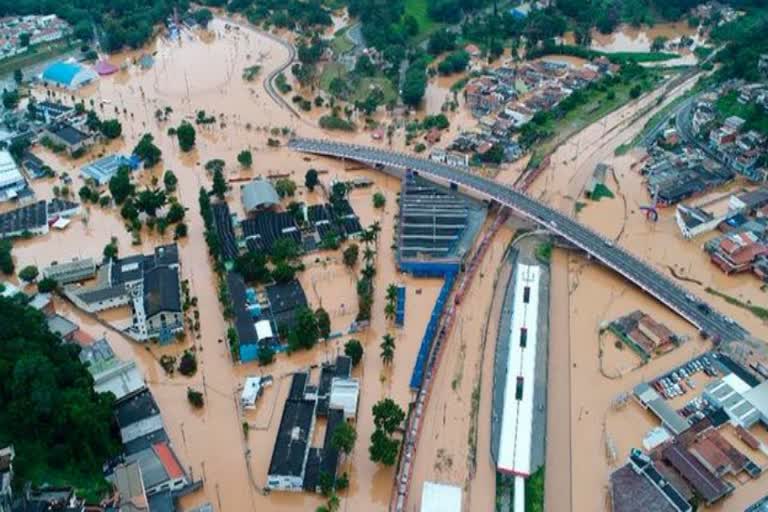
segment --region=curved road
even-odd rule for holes
[[[289,58],[285,63],[268,74],[263,81],[263,85],[268,95],[280,106],[288,110],[294,117],[299,118],[301,117],[291,104],[285,100],[280,92],[275,89],[273,81],[279,74],[284,72],[294,61],[296,56],[296,49],[294,45],[266,31],[257,31],[261,34],[287,49],[289,53]]]
[[[704,333],[726,341],[742,340],[750,334],[745,329],[729,318],[715,311],[708,305],[646,263],[617,246],[612,242],[566,215],[518,191],[491,180],[470,174],[449,166],[404,154],[371,147],[315,139],[295,138],[289,142],[289,147],[302,152],[352,160],[370,164],[411,170],[423,175],[459,185],[509,207],[516,213],[561,236],[617,272],[666,305]]]

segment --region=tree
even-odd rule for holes
[[[456,35],[445,28],[440,30],[435,31],[430,37],[428,41],[427,50],[431,55],[438,55],[447,51],[453,51],[456,47]]]
[[[315,188],[319,183],[318,174],[315,169],[310,169],[306,171],[305,178],[305,186],[311,193]]]
[[[205,167],[206,171],[213,173],[215,173],[216,170],[223,171],[225,167],[225,161],[221,159],[213,159],[206,162]]]
[[[144,163],[145,167],[150,168],[157,164],[160,160],[162,156],[162,151],[153,143],[154,137],[148,133],[143,135],[139,142],[132,152],[139,157]]]
[[[372,199],[374,208],[379,209],[383,208],[385,206],[386,202],[386,197],[381,192],[377,192],[373,194]]]
[[[2,93],[2,103],[4,107],[8,110],[14,110],[18,105],[20,100],[20,96],[18,90],[10,90],[4,89]]]
[[[391,438],[384,432],[377,428],[371,436],[371,443],[369,447],[369,456],[372,462],[377,462],[389,466],[394,465],[396,461],[399,447],[399,441]]]
[[[281,178],[276,181],[275,185],[275,189],[278,194],[281,198],[288,196],[293,197],[295,193],[296,187],[295,182],[287,178]]]
[[[13,78],[17,85],[21,84],[23,80],[23,73],[21,69],[20,68],[16,68],[13,73]]]
[[[326,310],[321,307],[316,310],[315,314],[316,316],[318,329],[320,337],[326,339],[329,337],[331,329],[331,324],[330,317]]]
[[[187,392],[187,397],[190,404],[194,407],[198,409],[204,407],[204,398],[203,393],[188,387]]]
[[[246,149],[240,152],[237,157],[238,162],[245,168],[250,168],[252,164],[252,154],[250,150]]]
[[[300,348],[309,349],[313,347],[317,342],[319,337],[319,331],[315,314],[307,307],[301,307],[296,315],[295,326],[289,333],[288,338],[288,345],[290,350],[296,350]]]
[[[178,369],[181,374],[185,376],[191,376],[195,374],[197,370],[197,360],[194,352],[189,350],[185,350],[180,359],[179,365]]]
[[[185,238],[188,233],[188,228],[187,224],[183,222],[176,223],[174,230],[174,239],[178,239]]]
[[[650,48],[652,52],[661,52],[664,48],[667,42],[667,38],[663,36],[656,36],[653,40]]]
[[[405,104],[411,107],[417,107],[420,103],[426,90],[427,80],[425,71],[426,67],[422,61],[418,60],[410,65],[406,72],[401,93],[401,96]]]
[[[130,196],[134,194],[135,190],[135,186],[131,183],[130,168],[126,166],[121,166],[115,175],[110,179],[108,187],[111,194],[116,204],[121,204]]]
[[[290,264],[285,261],[279,261],[274,268],[271,273],[272,277],[276,282],[281,283],[286,283],[292,281],[295,277],[296,269]]]
[[[274,361],[275,355],[275,351],[271,346],[267,345],[261,345],[258,350],[257,354],[257,358],[261,366],[265,366],[270,364]]]
[[[39,271],[37,267],[33,265],[30,265],[25,267],[18,273],[18,277],[25,282],[30,283],[36,280],[39,274]]]
[[[116,260],[118,254],[118,250],[117,241],[116,237],[112,237],[111,241],[105,247],[103,251],[103,255],[106,260]]]
[[[346,454],[351,453],[355,443],[357,436],[355,429],[348,423],[344,421],[337,426],[332,435],[331,443],[334,448]]]
[[[267,266],[267,259],[265,255],[261,253],[251,252],[247,252],[237,257],[235,261],[235,270],[240,274],[246,282],[267,283],[271,277],[270,272]]]
[[[350,358],[353,366],[357,366],[361,359],[363,355],[364,351],[363,347],[359,340],[355,339],[350,339],[345,343],[344,348],[344,352],[346,356]]]
[[[359,246],[353,243],[344,249],[343,254],[343,260],[345,265],[350,268],[354,267],[358,259],[359,253]]]
[[[122,126],[118,119],[111,119],[100,122],[99,127],[100,132],[108,139],[112,140],[118,138],[122,133]]]
[[[384,311],[386,319],[391,320],[395,317],[396,313],[396,308],[395,304],[389,302],[385,304],[385,306]]]
[[[373,63],[369,57],[365,54],[361,54],[356,61],[354,69],[355,73],[361,76],[372,76],[376,73],[376,69]]]
[[[28,32],[21,32],[19,36],[19,42],[21,46],[26,47],[30,46],[31,36]]]
[[[48,277],[44,277],[43,279],[38,282],[38,292],[43,293],[49,293],[54,291],[58,288],[58,284],[56,280],[52,278]]]
[[[114,426],[114,396],[110,393],[97,393],[93,387],[93,379],[86,366],[79,358],[80,349],[75,345],[62,343],[58,336],[50,332],[43,314],[28,306],[19,298],[0,298],[0,347],[0,365],[4,378],[0,391],[0,438],[12,441],[17,454],[24,454],[21,463],[13,465],[19,482],[30,482],[35,488],[55,474],[57,482],[62,485],[80,485],[84,482],[94,483],[96,494],[109,490],[109,486],[103,481],[102,464],[120,453],[120,442]]]
[[[299,253],[299,248],[294,240],[287,238],[280,238],[272,245],[270,257],[273,263],[277,264],[277,263],[285,261],[291,261],[297,258]]]
[[[167,197],[164,191],[158,188],[152,189],[146,188],[140,192],[136,198],[135,204],[137,209],[144,212],[151,217],[155,217],[158,209],[162,208],[167,203]]]
[[[373,407],[372,411],[374,418],[374,423],[377,429],[380,429],[386,433],[391,434],[401,425],[405,418],[405,412],[390,398],[385,398],[376,403]]]
[[[218,170],[214,171],[213,180],[212,191],[219,199],[223,200],[228,188],[224,177],[221,170],[217,169]]]
[[[176,131],[176,133],[180,148],[184,152],[188,152],[195,146],[196,134],[194,127],[188,121],[183,121]]]
[[[390,365],[392,362],[394,357],[395,345],[394,337],[389,334],[385,334],[382,339],[382,343],[380,344],[381,352],[380,356],[384,365]]]
[[[205,8],[194,10],[193,15],[195,22],[203,28],[207,28],[208,24],[213,18],[213,14],[209,9]]]
[[[171,205],[166,216],[166,221],[169,223],[175,223],[179,222],[184,219],[185,215],[185,209],[181,204],[174,200]]]
[[[174,173],[170,170],[166,170],[163,176],[163,182],[167,193],[171,193],[175,191],[177,186],[178,180]]]

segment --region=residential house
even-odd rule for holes
[[[751,232],[742,232],[738,233],[733,233],[725,236],[715,251],[711,255],[711,261],[717,265],[728,274],[750,270],[753,263],[758,257],[768,255],[768,245],[760,241],[755,233]]]
[[[80,152],[90,146],[94,141],[94,136],[84,132],[70,124],[62,122],[47,125],[43,132],[43,136],[51,140],[54,144],[62,146],[67,150],[70,155]]]

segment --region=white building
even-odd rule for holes
[[[462,488],[458,486],[425,481],[423,485],[421,505],[420,512],[461,512],[462,508]]]
[[[5,201],[16,198],[21,191],[26,188],[27,184],[22,174],[11,155],[8,151],[0,151],[0,201]]]

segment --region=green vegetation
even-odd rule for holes
[[[189,403],[194,407],[198,409],[202,408],[204,405],[204,398],[202,393],[192,388],[187,388],[187,398]]]
[[[605,185],[601,183],[596,184],[592,193],[588,194],[588,198],[594,201],[598,201],[602,198],[614,198],[614,195],[610,189]]]
[[[0,76],[10,72],[36,64],[53,58],[73,50],[80,45],[75,41],[65,39],[63,40],[31,46],[23,53],[6,58],[0,61]]]
[[[429,0],[405,0],[404,5],[404,16],[414,18],[418,28],[418,33],[423,34],[428,34],[434,31],[437,27],[436,23],[429,15]]]
[[[11,241],[3,238],[0,242],[0,270],[3,274],[8,275],[13,275],[15,267],[12,256],[12,245]]]
[[[390,334],[385,334],[382,338],[382,342],[380,345],[381,351],[380,355],[382,362],[385,366],[389,366],[392,362],[394,357],[395,345],[395,341],[394,337]]]
[[[357,365],[362,358],[364,351],[363,347],[359,340],[355,339],[350,339],[345,343],[344,348],[344,354],[351,359],[353,367]]]
[[[761,54],[768,52],[768,39],[765,35],[768,31],[768,10],[764,8],[749,9],[746,15],[738,18],[732,22],[714,28],[711,35],[714,42],[726,45],[717,55],[714,59],[722,65],[717,74],[722,78],[742,78],[749,81],[758,81],[762,79],[758,67],[758,62]]]
[[[36,280],[39,274],[39,271],[37,267],[33,265],[28,265],[21,269],[18,274],[19,279],[27,283],[30,283]]]
[[[386,202],[386,198],[383,193],[379,192],[377,192],[373,194],[372,199],[374,208],[379,209],[383,208],[385,206]]]
[[[344,263],[347,267],[351,268],[355,266],[357,262],[359,255],[359,246],[353,243],[346,247],[342,254]]]
[[[351,132],[356,130],[356,126],[353,122],[346,120],[334,115],[323,115],[319,120],[319,124],[321,128],[328,130],[337,130]]]
[[[575,133],[623,105],[643,92],[651,90],[664,78],[660,70],[644,68],[631,62],[622,66],[621,71],[617,76],[604,78],[580,90],[574,92],[551,111],[537,113],[530,122],[523,126],[519,140],[522,146],[529,148],[535,146],[541,155],[548,154],[562,142]]]
[[[707,286],[705,290],[709,293],[723,299],[728,303],[746,310],[752,313],[753,315],[762,320],[768,320],[768,308],[751,304],[751,302],[745,302]]]
[[[247,67],[243,70],[242,77],[245,81],[253,81],[259,73],[262,67],[258,65],[254,65]]]
[[[0,366],[3,370],[3,384],[0,389],[0,446],[13,444],[17,455],[14,465],[17,482],[30,482],[35,486],[47,483],[53,485],[71,485],[83,492],[93,503],[111,488],[103,477],[102,464],[119,453],[119,441],[113,428],[113,410],[114,396],[110,393],[96,393],[93,388],[93,380],[86,367],[78,358],[80,348],[73,344],[62,344],[59,338],[50,332],[42,314],[24,304],[21,300],[0,298],[0,344],[4,348],[0,353]]]
[[[159,162],[162,156],[161,150],[153,143],[154,138],[150,133],[145,133],[133,150],[133,153],[139,157],[143,162],[145,168],[151,168]]]
[[[603,52],[586,48],[581,46],[562,44],[558,45],[552,44],[546,44],[541,47],[528,51],[527,58],[535,58],[547,55],[566,55],[578,57],[586,59],[592,59],[603,56],[607,58],[612,62],[618,64],[625,64],[632,60],[637,63],[648,62],[662,62],[668,60],[679,58],[679,55],[673,53],[655,52]]]
[[[176,136],[177,136],[180,148],[184,152],[188,152],[195,146],[196,134],[194,127],[188,121],[183,121],[176,131]]]
[[[399,448],[399,441],[392,438],[392,434],[398,429],[405,419],[405,412],[390,398],[386,398],[381,400],[373,406],[372,412],[374,417],[375,430],[371,436],[371,443],[369,447],[369,454],[371,461],[390,466],[395,464]]]
[[[538,244],[535,250],[535,256],[541,263],[548,264],[551,262],[552,253],[553,249],[553,245],[551,241],[546,241]]]
[[[353,426],[345,421],[337,426],[332,435],[331,443],[334,448],[346,454],[351,453],[357,438],[357,434]]]
[[[540,466],[529,478],[525,479],[525,510],[528,512],[544,512],[545,472],[544,466]]]
[[[744,104],[738,102],[739,90],[733,90],[724,95],[719,97],[715,104],[718,116],[722,119],[732,116],[737,116],[745,120],[745,125],[741,128],[746,131],[750,130],[754,130],[768,137],[768,112],[755,102]]]
[[[350,51],[354,48],[354,44],[352,42],[347,36],[347,31],[348,27],[344,27],[335,33],[330,45],[334,52],[338,55],[346,53]]]
[[[250,168],[252,164],[253,160],[251,151],[249,149],[245,149],[240,152],[237,157],[238,162],[245,168]]]

